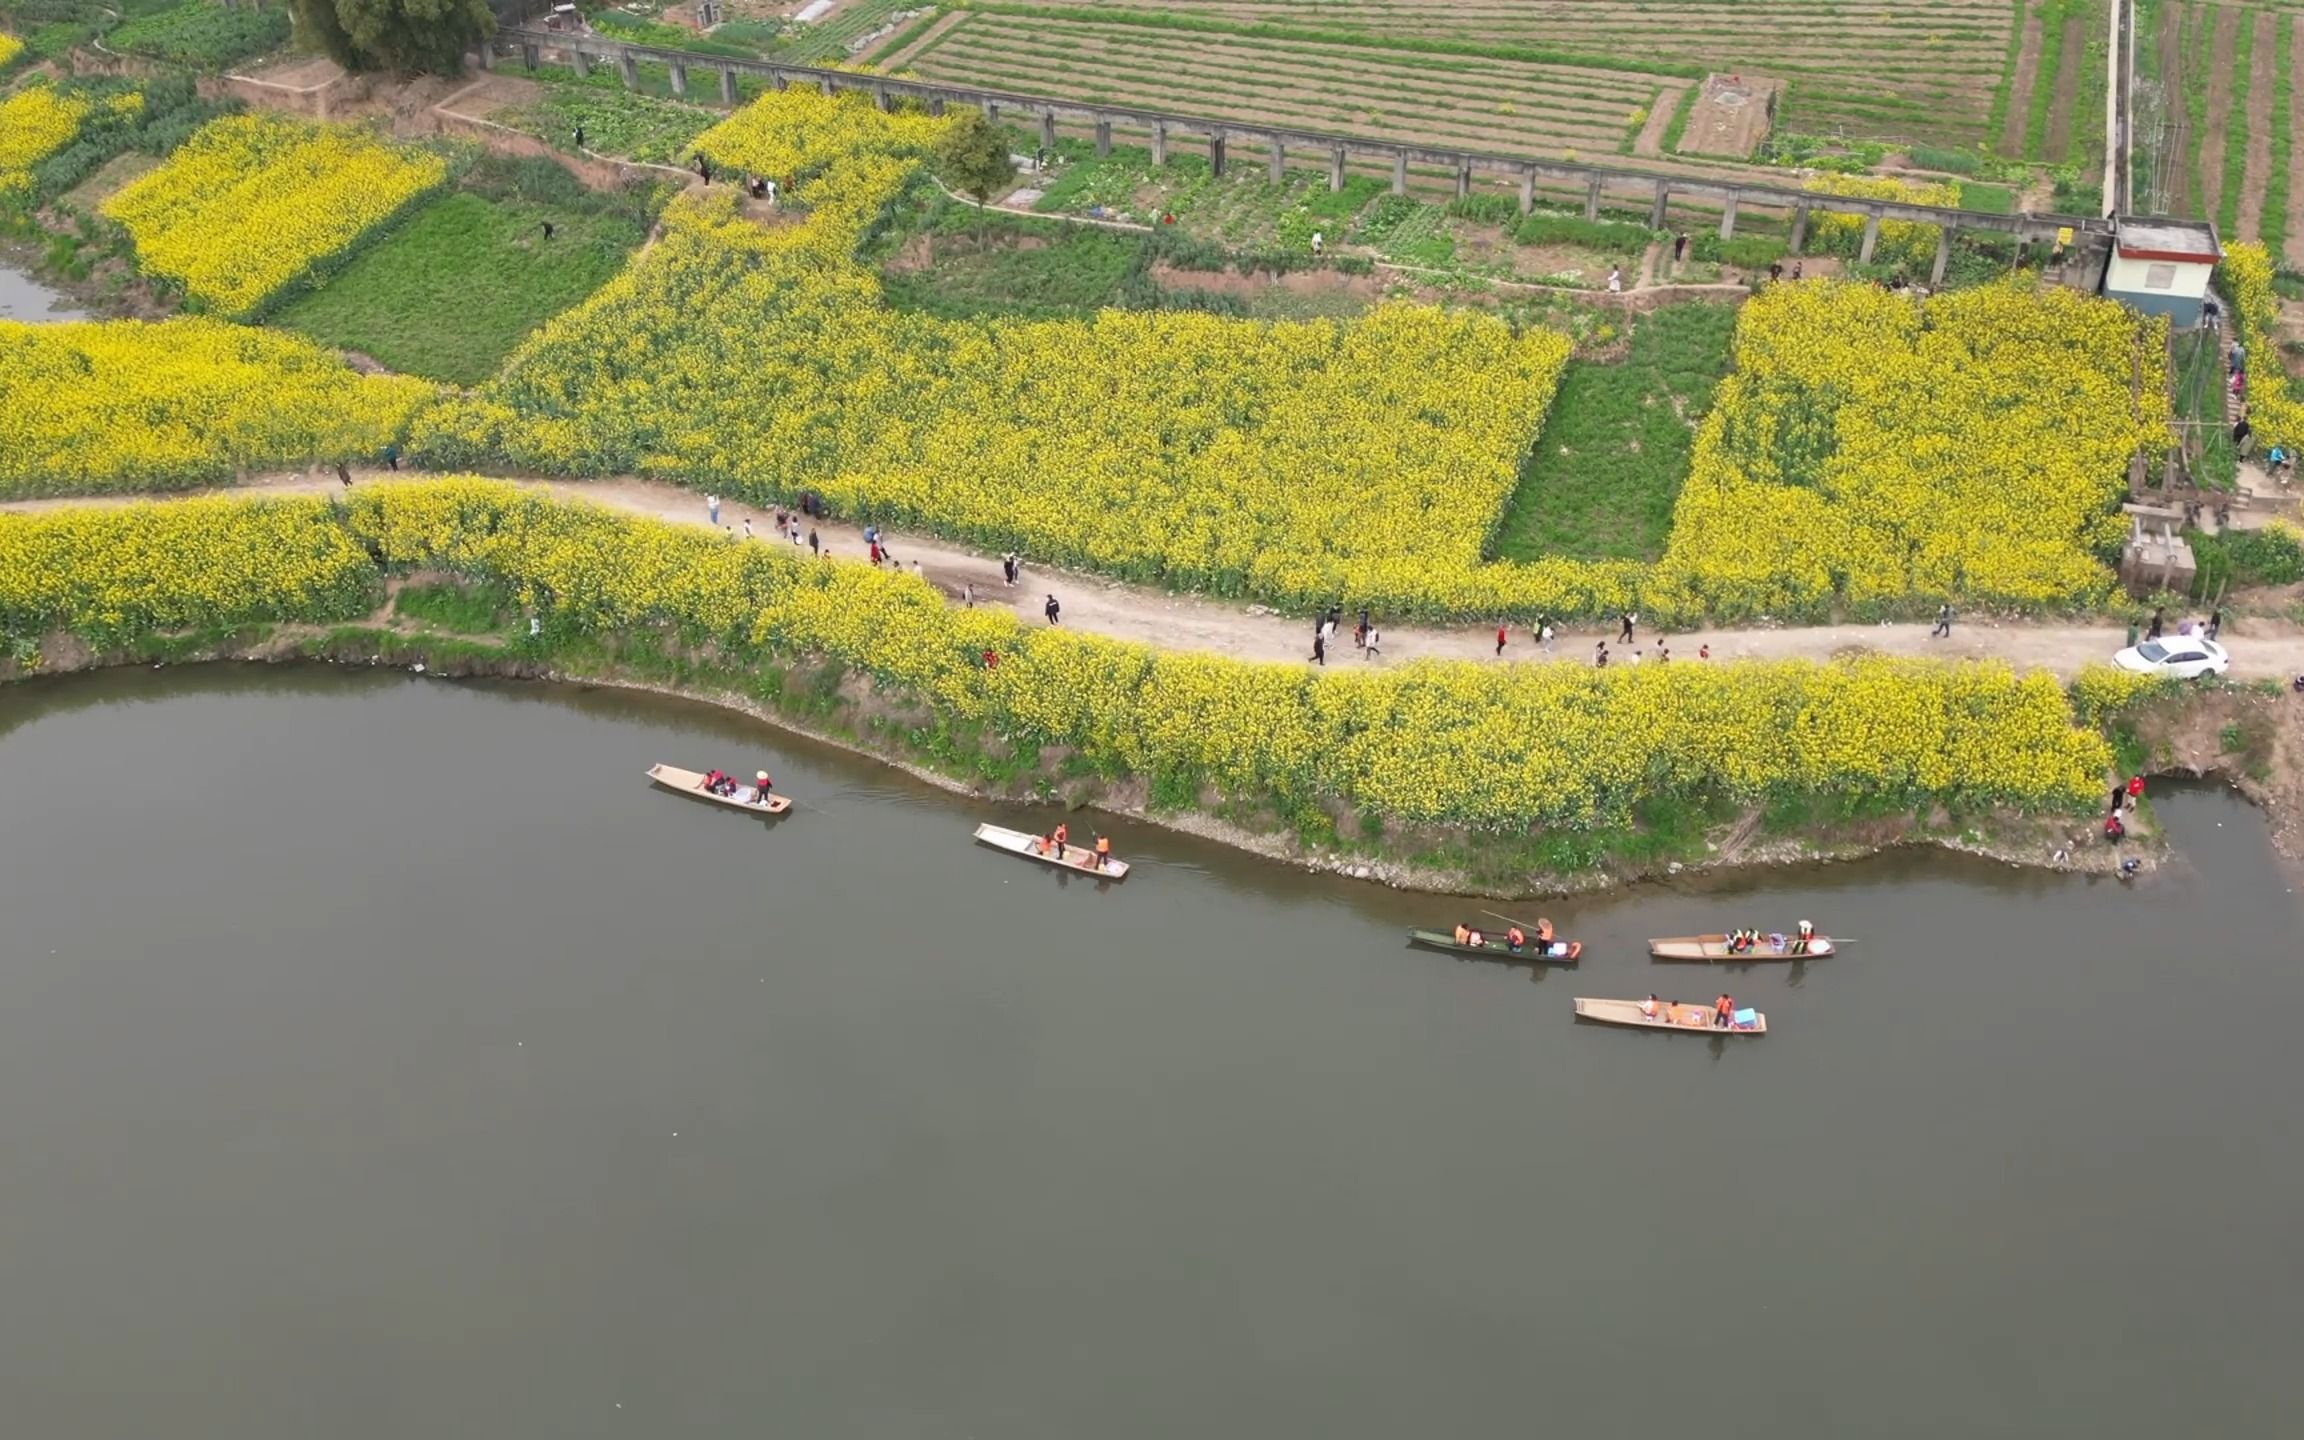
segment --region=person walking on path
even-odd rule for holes
[[[1673,261],[1676,266],[1682,262],[1685,258],[1690,239],[1686,232],[1680,232],[1676,237],[1674,244]]]
[[[398,463],[400,455],[400,449],[396,443],[387,443],[383,448],[382,455],[391,471],[397,472],[399,468]]]
[[[352,478],[345,462],[338,461],[334,467],[342,487],[348,490],[352,485]]]
[[[1506,646],[1508,635],[1507,627],[1503,622],[1499,622],[1496,630],[1495,643],[1495,655],[1500,658],[1503,654]]]
[[[1596,651],[1594,663],[1595,668],[1606,668],[1609,661],[1609,656],[1606,640],[1596,642]]]
[[[2156,608],[2151,617],[2147,628],[2146,641],[2157,641],[2162,638],[2164,627],[2164,608]]]
[[[748,542],[754,538],[752,523],[750,517],[746,516],[743,520],[743,539]]]
[[[2144,778],[2140,773],[2131,777],[2125,788],[2125,809],[2131,813],[2136,810],[2145,787]]]
[[[1044,613],[1048,624],[1055,627],[1059,622],[1060,606],[1056,597],[1051,593],[1045,598]]]
[[[718,497],[714,494],[707,494],[705,501],[707,508],[709,523],[717,528],[720,503]]]
[[[1952,610],[1948,603],[1941,603],[1929,639],[1949,638],[1952,624]]]
[[[1327,646],[1324,631],[1315,633],[1313,640],[1313,646],[1311,660],[1324,668]]]
[[[1635,641],[1635,627],[1637,616],[1631,612],[1624,612],[1621,617],[1620,633],[1618,639],[1618,644],[1629,644]]]
[[[1372,661],[1378,657],[1380,650],[1380,631],[1372,625],[1365,631],[1365,640],[1363,648],[1365,659]]]
[[[712,178],[712,170],[709,158],[700,152],[696,157],[697,170],[702,179],[705,188],[709,188]]]
[[[812,527],[808,535],[808,544],[812,554],[822,555],[818,532]]]
[[[2222,617],[2220,607],[2213,610],[2205,628],[2205,637],[2212,641],[2216,640],[2220,631]]]
[[[1612,267],[1607,278],[1607,288],[1610,293],[1621,293],[1623,288],[1621,267]]]
[[[1002,564],[1006,584],[1012,587],[1017,583],[1020,569],[1019,556],[1012,550],[1003,556]]]
[[[585,127],[580,123],[575,126],[573,134],[574,146],[580,152],[585,149]]]
[[[1536,631],[1536,638],[1540,651],[1548,657],[1552,654],[1555,631],[1548,617],[1542,617]]]
[[[962,599],[965,608],[975,608],[975,594],[972,583],[964,580],[962,588]]]
[[[787,534],[791,544],[797,549],[803,542],[803,538],[796,514],[790,518]]]

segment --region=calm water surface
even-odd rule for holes
[[[86,319],[85,313],[69,306],[63,294],[34,280],[21,270],[0,262],[0,320],[33,321],[57,321]]]
[[[2294,1435],[2304,1296],[2294,1217],[2304,1189],[2298,918],[2253,811],[2216,791],[2161,802],[2189,863],[2137,890],[1929,856],[1891,858],[1697,893],[1650,890],[1555,910],[1591,952],[1580,972],[1537,973],[1403,949],[1400,932],[1471,908],[1307,875],[1124,823],[1114,833],[1138,873],[1105,891],[970,845],[978,807],[713,711],[613,693],[453,684],[371,672],[217,668],[67,679],[0,689],[0,1394],[12,1435],[240,1440],[441,1436],[1176,1437],[1623,1436]],[[1806,917],[1861,940],[1838,959],[1727,974],[1649,964],[1641,936]],[[1721,982],[1770,1012],[1773,1034],[1736,1043],[1578,1026],[1573,994],[1709,996]],[[773,826],[651,789],[640,772],[653,760],[772,770],[810,809]]]

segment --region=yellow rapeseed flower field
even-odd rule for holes
[[[1865,614],[1956,598],[2024,608],[2083,606],[2101,597],[2125,453],[2160,424],[2155,400],[2132,405],[2127,382],[2140,359],[2153,395],[2163,366],[2153,326],[2106,302],[1999,287],[1927,300],[1831,283],[1776,287],[1746,307],[1737,335],[1737,368],[1706,421],[1663,564],[1489,561],[1486,554],[1567,359],[1567,340],[1541,329],[1520,336],[1479,311],[1390,304],[1357,321],[1261,322],[1182,312],[1104,312],[1089,320],[948,319],[891,310],[855,250],[910,180],[946,122],[795,88],[748,106],[695,142],[724,169],[774,176],[811,211],[807,223],[762,229],[723,196],[674,205],[662,241],[587,302],[538,330],[490,387],[419,424],[418,451],[437,466],[501,464],[576,476],[638,471],[771,503],[814,489],[838,511],[1139,580],[1308,606],[1348,600],[1396,615],[1572,615],[1639,607],[1659,620],[1820,612],[1841,600]]]
[[[316,459],[368,457],[402,433],[434,387],[409,377],[362,377],[334,354],[296,336],[188,316],[163,322],[0,323],[0,497],[175,488],[228,480],[237,472]]]
[[[0,31],[0,71],[4,71],[22,52],[24,48],[22,40],[10,33]]]
[[[90,107],[82,96],[62,93],[45,83],[34,83],[0,100],[0,204],[29,195],[32,185],[33,166],[72,141]]]
[[[2249,366],[2248,409],[2259,453],[2278,443],[2293,453],[2304,440],[2304,407],[2293,394],[2278,355],[2279,299],[2273,289],[2274,264],[2262,243],[2228,243],[2223,256],[2222,279],[2232,296],[2238,335],[2246,348]]]
[[[317,125],[264,112],[217,119],[192,136],[163,165],[126,185],[103,204],[102,211],[130,230],[142,268],[180,282],[190,298],[214,313],[235,318],[250,316],[320,265],[345,253],[365,234],[446,181],[447,160],[431,151],[392,144],[366,129],[347,125]]]
[[[1958,207],[1962,200],[1957,183],[1908,181],[1892,177],[1827,173],[1808,177],[1802,188],[1818,193],[1920,205]],[[1923,277],[1931,271],[1942,227],[1914,221],[1883,220],[1872,257],[1875,264],[1901,264],[1914,269]],[[1860,250],[1865,217],[1845,214],[1817,214],[1809,229],[1814,248],[1855,256]]]
[[[1655,666],[1602,672],[1570,664],[1497,666],[1445,661],[1335,672],[1176,653],[1020,623],[1001,611],[954,609],[924,583],[854,562],[832,562],[552,498],[496,481],[458,479],[358,491],[338,502],[213,499],[174,505],[0,516],[0,634],[35,637],[58,624],[109,640],[145,630],[288,617],[331,619],[358,612],[375,589],[370,554],[397,568],[437,568],[506,584],[560,636],[671,630],[745,660],[764,651],[836,660],[956,721],[976,722],[1024,747],[1066,745],[1110,772],[1183,777],[1247,801],[1293,806],[1340,803],[1403,820],[1513,833],[1529,826],[1622,826],[1639,800],[1662,796],[1750,801],[1791,792],[1919,802],[1930,798],[2064,810],[2091,806],[2111,758],[2102,738],[2075,726],[2065,692],[2046,674],[2018,676],[2002,665],[1891,659]]]

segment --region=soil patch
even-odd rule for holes
[[[2037,13],[2028,10],[2023,22],[2024,30],[2015,73],[2010,89],[2010,100],[1996,147],[2000,156],[2022,156],[2030,95],[2037,82],[2043,31],[2042,23]],[[2164,74],[2168,47],[2164,38],[2162,47]],[[2178,7],[2171,7],[2172,15]]]
[[[1383,283],[1374,275],[1353,276],[1330,270],[1294,271],[1276,276],[1265,270],[1246,275],[1231,270],[1217,271],[1180,270],[1163,263],[1152,266],[1149,277],[1163,289],[1217,293],[1249,300],[1275,289],[1294,294],[1348,295],[1372,303],[1383,296]]]
[[[1662,137],[1686,90],[1686,85],[1670,85],[1661,90],[1651,108],[1649,118],[1634,141],[1634,154],[1652,156],[1660,155]]]
[[[2199,213],[2213,218],[2218,212],[2222,195],[2225,148],[2232,138],[2228,134],[2231,95],[2229,81],[2232,70],[2238,20],[2242,12],[2225,8],[2216,13],[2208,99],[2200,141],[2199,188]]]
[[[2275,35],[2283,17],[2267,12],[2256,18],[2246,124],[2247,150],[2243,185],[2238,204],[2235,229],[2238,235],[2255,236],[2261,233],[2262,210],[2271,163],[2270,128],[2274,93]]]
[[[2062,39],[2064,62],[2060,67],[2048,117],[2045,151],[2047,159],[2060,162],[2070,158],[2075,103],[2081,74],[2089,65],[2087,46],[2088,33],[2093,21],[2084,15],[2073,15],[2064,24]]]
[[[2285,249],[2285,257],[2291,264],[2304,264],[2304,184],[2292,183],[2289,194]],[[2291,53],[2290,84],[2292,94],[2304,92],[2304,15],[2281,20],[2291,26]],[[2292,108],[2291,123],[2295,123],[2296,115]],[[2299,162],[2292,157],[2292,167]]]
[[[968,11],[956,11],[941,18],[928,30],[901,50],[875,63],[885,71],[893,73],[899,71],[924,50],[939,42],[953,29],[971,18]],[[854,57],[859,60],[871,59],[868,53]]]
[[[2182,28],[2184,7],[2170,3],[2162,8],[2160,31],[2158,38],[2160,83],[2164,109],[2172,116],[2182,106],[2183,68]],[[2193,213],[2191,202],[2192,177],[2187,166],[2178,162],[2178,156],[2166,157],[2164,165],[2169,177],[2164,213],[2181,215]]]
[[[1769,78],[1739,73],[1710,75],[1705,78],[1678,147],[1679,151],[1747,160],[1770,127],[1779,82]],[[1662,113],[1668,101],[1660,100],[1656,109]]]

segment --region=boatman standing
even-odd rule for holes
[[[757,792],[754,802],[764,806],[769,803],[772,786],[772,781],[769,773],[764,770],[756,771]]]
[[[1730,1028],[1735,1007],[1731,996],[1723,992],[1718,998],[1714,1008],[1714,1027],[1724,1029]]]

